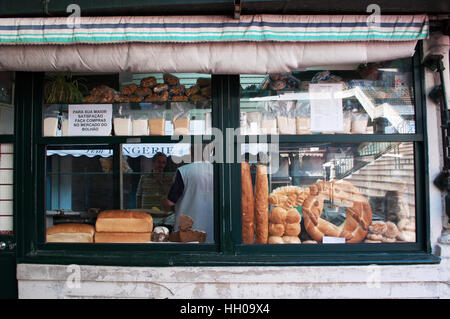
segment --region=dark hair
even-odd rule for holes
[[[152,158],[153,163],[154,162],[160,157],[162,157],[167,158],[166,154],[165,154],[161,152],[157,152]]]

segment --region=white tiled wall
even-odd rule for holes
[[[13,144],[0,144],[0,233],[13,231],[13,164]]]

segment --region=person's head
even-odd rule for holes
[[[164,153],[160,152],[157,152],[153,157],[152,159],[153,163],[153,170],[158,172],[162,172],[166,166],[167,162],[167,157]]]

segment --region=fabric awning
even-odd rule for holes
[[[243,17],[239,20],[218,16],[102,17],[82,17],[77,20],[66,18],[16,18],[0,19],[0,70],[31,71],[46,71],[153,72],[253,73],[265,73],[284,72],[309,66],[373,62],[403,57],[412,56],[417,41],[428,37],[429,25],[427,15],[415,15],[397,16],[381,15],[378,22],[364,15],[319,16],[287,15],[252,15]]]

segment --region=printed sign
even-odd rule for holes
[[[83,105],[68,105],[68,136],[109,136],[112,128],[112,104],[96,105],[81,104]]]
[[[311,109],[311,119],[310,123],[311,131],[316,132],[341,132],[344,130],[343,123],[343,116],[342,95],[343,87],[341,83],[326,83],[322,84],[309,84],[309,94]]]

